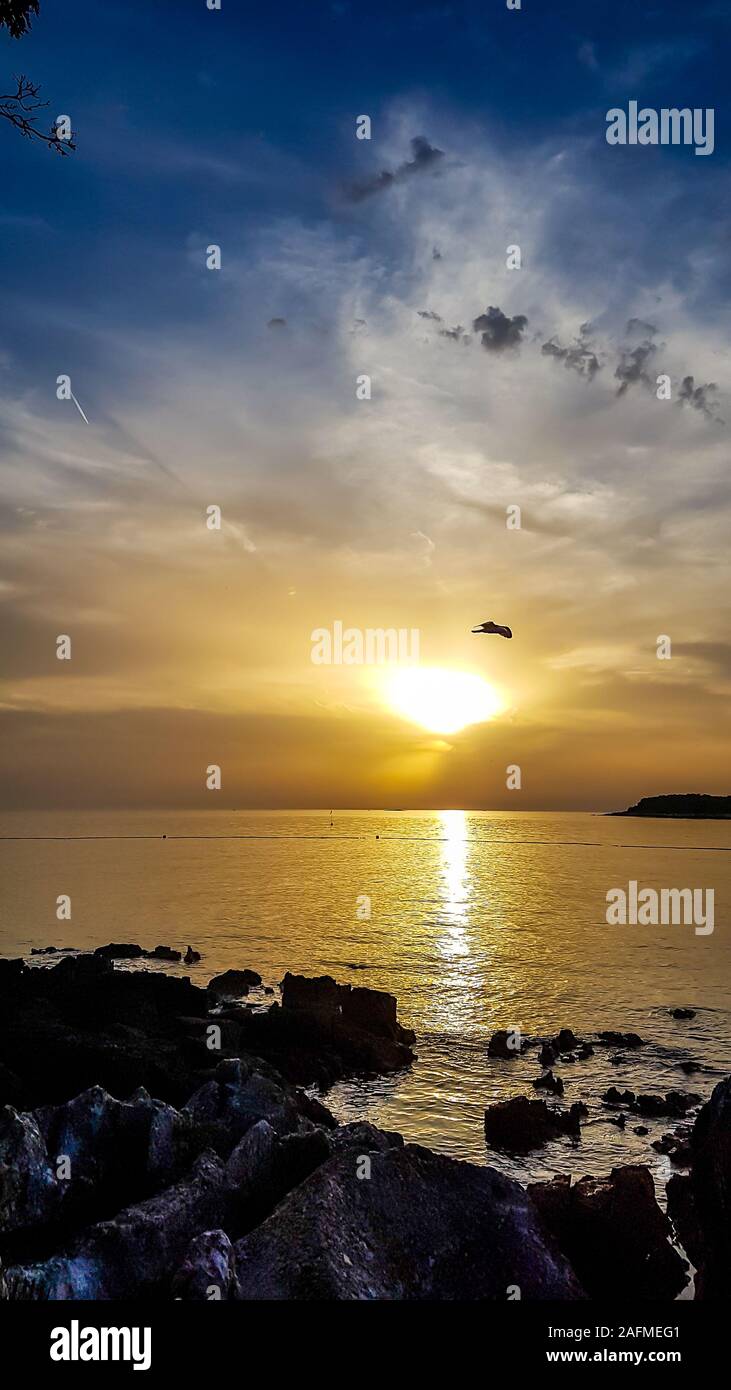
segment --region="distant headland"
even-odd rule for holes
[[[606,813],[613,816],[658,817],[692,819],[731,819],[731,796],[720,796],[694,793],[661,795],[641,798],[637,804],[625,810]]]

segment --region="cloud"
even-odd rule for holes
[[[510,318],[499,307],[489,306],[486,312],[475,319],[472,325],[474,331],[481,334],[481,344],[487,351],[499,353],[517,347],[521,342],[528,320],[526,316],[521,314]]]
[[[591,343],[588,324],[581,324],[578,336],[570,347],[562,347],[554,337],[543,344],[541,350],[542,354],[563,362],[566,368],[574,370],[589,381],[593,380],[602,365]]]
[[[716,384],[712,382],[695,386],[693,375],[687,375],[682,381],[678,398],[679,404],[687,404],[701,412],[708,418],[723,424],[722,418],[718,415],[716,401],[710,398],[715,395],[717,389]]]
[[[384,170],[370,178],[350,186],[347,196],[351,202],[359,202],[369,197],[387,190],[396,184],[411,178],[415,175],[435,170],[435,166],[444,158],[444,152],[430,144],[426,137],[419,135],[411,139],[412,159],[403,163],[394,171]]]
[[[618,397],[623,396],[632,385],[639,384],[649,389],[653,389],[656,384],[647,370],[648,365],[657,351],[657,346],[648,338],[633,348],[621,348],[619,361],[615,371],[615,377],[620,383],[616,393]]]

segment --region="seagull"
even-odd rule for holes
[[[471,630],[474,634],[497,634],[507,639],[511,639],[513,635],[511,629],[507,626],[496,624],[491,621],[486,621]]]

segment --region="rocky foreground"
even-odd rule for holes
[[[68,955],[50,967],[30,968],[21,960],[0,962],[0,1296],[6,1299],[585,1299],[673,1299],[688,1282],[688,1264],[676,1247],[677,1237],[697,1268],[696,1297],[715,1298],[731,1293],[731,1079],[720,1084],[688,1130],[688,1175],[674,1175],[668,1186],[670,1221],[657,1204],[651,1173],[642,1165],[614,1169],[608,1178],[557,1179],[525,1188],[493,1169],[449,1159],[368,1124],[339,1125],[327,1108],[301,1087],[326,1086],[343,1076],[380,1074],[412,1063],[414,1034],[400,1025],[393,995],[287,974],[280,1001],[251,1009],[244,1000],[262,982],[255,971],[226,972],[203,989],[163,973],[115,968],[114,959],[133,959],[140,948],[111,945],[91,955]],[[486,1136],[495,1147],[529,1148],[559,1133],[578,1134],[582,1107],[566,1110],[518,1097],[486,1111]],[[699,1099],[675,1092],[648,1099],[680,1117]],[[540,1047],[543,1066],[563,1045],[589,1047],[565,1031]],[[641,1115],[644,1098],[617,1092],[606,1105]],[[492,1039],[492,1055],[500,1056],[507,1034]]]

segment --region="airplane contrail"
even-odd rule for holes
[[[89,421],[73,392],[71,392],[71,397],[75,404],[85,423],[89,424]]]

